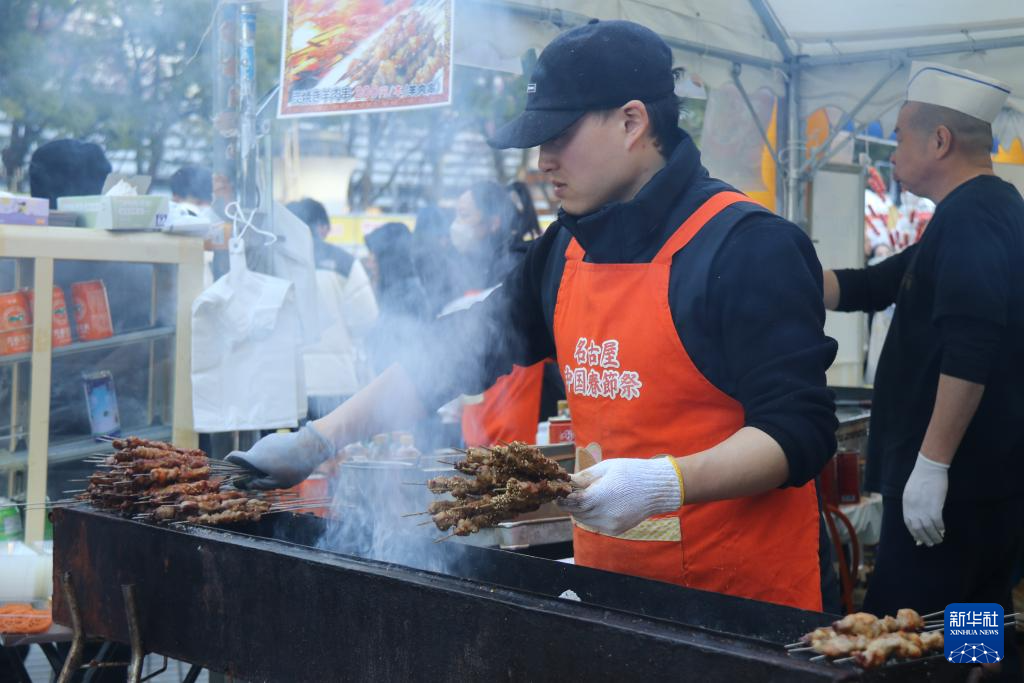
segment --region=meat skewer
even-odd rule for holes
[[[555,462],[545,457],[538,449],[518,441],[488,448],[478,447],[467,449],[465,459],[453,465],[459,472],[468,476],[436,477],[425,483],[430,491],[438,494],[449,493],[455,501],[434,501],[423,514],[429,514],[434,525],[441,531],[452,530],[450,535],[439,540],[445,540],[453,536],[464,536],[511,519],[522,513],[538,509],[542,504],[568,495],[572,490],[568,474]]]
[[[899,631],[918,631],[924,628],[924,621],[916,611],[908,608],[898,610],[896,617],[886,616],[881,619],[870,613],[862,612],[851,614],[833,623],[832,627],[837,633],[857,635],[865,635],[871,637]]]
[[[116,453],[92,461],[99,469],[88,478],[88,487],[75,498],[75,502],[87,502],[99,508],[130,515],[135,519],[160,522],[216,524],[258,520],[262,515],[272,512],[294,510],[320,503],[296,497],[274,503],[257,494],[223,488],[236,478],[234,474],[239,468],[223,461],[211,461],[202,450],[178,448],[168,443],[128,437],[113,440]]]

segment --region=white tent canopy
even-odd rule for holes
[[[890,132],[904,91],[911,60],[922,59],[976,71],[1008,82],[1014,95],[993,129],[1003,142],[1024,135],[1024,24],[1024,2],[1017,0],[937,3],[931,0],[862,0],[856,3],[820,0],[457,0],[456,57],[460,62],[516,70],[519,57],[528,47],[542,48],[559,30],[593,19],[629,19],[655,29],[672,45],[678,65],[686,67],[714,87],[730,82],[737,64],[746,90],[768,87],[777,95],[798,105],[781,131],[792,135],[786,142],[792,152],[801,152],[802,117],[823,106],[839,109],[844,121],[859,129],[874,121],[881,121],[886,135]],[[808,169],[800,169],[790,162],[790,195],[797,193]],[[792,219],[796,204],[791,198],[788,212]]]

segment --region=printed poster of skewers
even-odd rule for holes
[[[279,117],[285,118],[441,106],[451,103],[453,0],[285,0],[285,12]]]

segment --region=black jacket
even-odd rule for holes
[[[1020,482],[1024,475],[1024,432],[1020,424],[1024,411],[1024,202],[1014,186],[996,177],[983,175],[963,183],[940,202],[920,243],[868,269],[837,271],[841,297],[838,310],[880,310],[895,302],[895,313],[884,345],[876,375],[867,464],[867,488],[899,498],[913,468],[933,411],[940,373],[985,386],[983,398],[956,453],[949,474],[949,501],[1020,497]]]
[[[834,453],[836,421],[832,394],[826,387],[825,372],[835,356],[836,343],[823,334],[822,270],[809,238],[795,226],[777,216],[745,204],[730,207],[709,224],[674,258],[670,278],[669,302],[680,338],[698,369],[717,387],[744,407],[746,424],[765,431],[781,445],[789,462],[789,485],[801,485],[814,477]],[[421,399],[430,406],[441,404],[459,393],[476,393],[515,363],[525,366],[554,355],[553,316],[568,243],[574,235],[587,252],[587,261],[606,263],[648,263],[679,225],[710,196],[731,187],[709,176],[691,139],[684,134],[667,162],[631,202],[610,204],[587,216],[575,217],[563,213],[530,248],[523,262],[488,299],[466,311],[439,319],[415,353],[407,353],[400,361],[416,383]]]

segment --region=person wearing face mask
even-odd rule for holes
[[[541,233],[526,185],[505,188],[493,181],[475,183],[457,199],[455,216],[450,229],[452,245],[457,252],[454,271],[463,290],[463,296],[447,305],[443,312],[452,312],[487,297],[526,254],[527,237],[534,238]],[[552,363],[542,361],[526,367],[516,365],[481,394],[464,397],[461,418],[463,442],[470,446],[516,441],[533,442],[538,422],[555,413],[558,400],[565,398],[560,374]]]
[[[564,376],[577,443],[600,442],[603,460],[573,477],[579,488],[565,500],[575,520],[574,549],[576,564],[806,609],[822,609],[819,510],[813,479],[835,452],[837,421],[824,373],[836,355],[836,344],[823,333],[822,270],[808,235],[707,173],[693,140],[680,127],[670,47],[653,31],[629,21],[600,21],[567,30],[545,47],[529,80],[525,111],[496,132],[490,143],[499,148],[540,146],[539,165],[562,205],[557,218],[491,296],[468,309],[439,318],[389,370],[331,414],[294,434],[272,436],[228,458],[252,470],[251,487],[286,486],[304,477],[340,445],[409,421],[460,393],[474,393],[511,368],[555,357]]]

